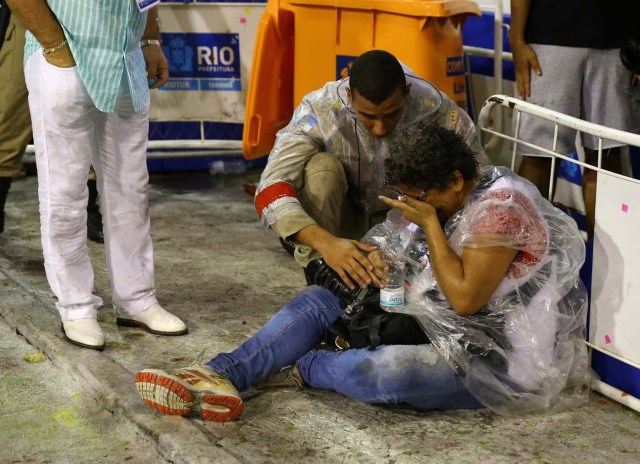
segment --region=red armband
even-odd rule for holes
[[[290,183],[286,182],[277,182],[267,187],[258,193],[254,202],[257,213],[260,219],[262,219],[263,210],[276,200],[285,197],[297,198],[298,196],[296,191]]]

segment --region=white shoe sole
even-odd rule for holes
[[[148,369],[139,372],[134,379],[137,391],[146,404],[155,410],[163,414],[184,416],[193,411],[199,411],[201,419],[217,422],[224,422],[234,420],[244,412],[244,404],[241,398],[232,395],[219,393],[212,390],[202,390],[198,389],[176,376],[171,375],[161,370]]]
[[[188,333],[188,328],[176,331],[162,331],[156,330],[151,328],[145,324],[136,320],[117,317],[116,321],[117,325],[127,327],[140,327],[153,334],[169,336],[174,336],[183,335]]]

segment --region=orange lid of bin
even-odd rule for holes
[[[399,14],[407,16],[430,17],[448,17],[460,14],[468,14],[481,15],[481,10],[479,5],[473,0],[284,0],[283,4],[288,3],[292,5],[299,6],[325,7],[339,9],[352,9],[366,11],[376,11]]]

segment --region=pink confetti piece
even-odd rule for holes
[[[248,20],[244,17],[241,17],[240,19],[240,23],[244,25],[246,25],[247,21]]]
[[[605,343],[607,344],[611,344],[611,337],[610,339],[609,335],[605,335]]]
[[[629,206],[628,205],[623,203],[621,207],[622,211],[626,213],[628,212],[629,208]]]

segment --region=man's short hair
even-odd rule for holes
[[[428,191],[434,189],[441,191],[449,187],[454,178],[454,172],[459,170],[465,181],[474,178],[478,171],[478,163],[473,152],[460,136],[453,131],[424,120],[420,120],[401,129],[394,137],[390,146],[390,156],[385,162],[386,174],[386,182],[394,187],[401,185],[418,188]]]
[[[397,89],[404,89],[406,86],[406,80],[403,68],[395,57],[388,52],[381,50],[372,50],[361,54],[353,63],[350,72],[349,86],[353,94],[357,93],[371,103],[378,105],[389,98]]]

